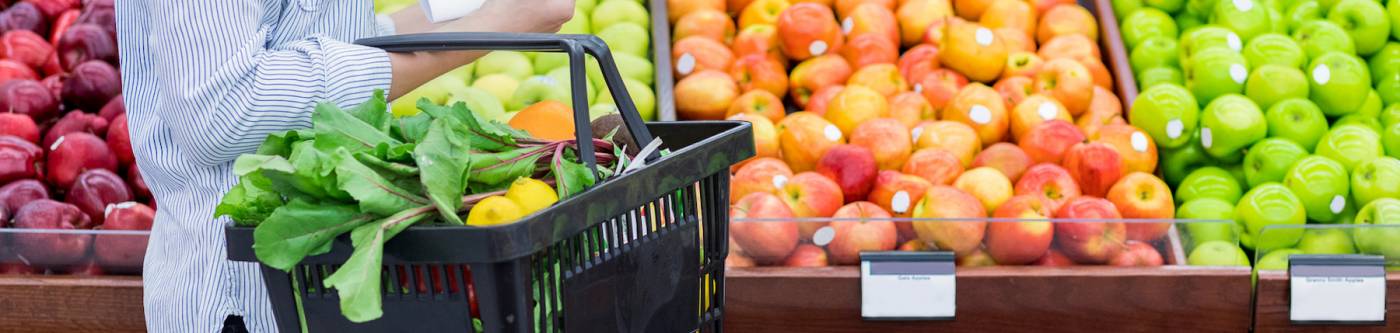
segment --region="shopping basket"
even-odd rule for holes
[[[485,332],[719,332],[723,305],[724,260],[727,254],[729,167],[755,154],[747,122],[681,122],[644,124],[629,97],[606,44],[595,36],[571,35],[478,33],[435,33],[369,38],[357,42],[395,52],[450,50],[506,50],[569,53],[576,129],[585,165],[594,166],[585,90],[585,53],[596,58],[630,133],[638,145],[647,145],[657,133],[670,154],[651,156],[643,167],[596,184],[592,188],[512,224],[488,227],[430,225],[410,227],[384,246],[383,317],[364,323],[351,323],[340,313],[337,293],[321,284],[353,251],[347,236],[335,240],[330,253],[306,258],[288,273],[263,265],[262,269],[279,331],[346,332],[472,332],[474,319],[479,319]],[[254,263],[253,228],[229,226],[226,231],[229,260]],[[481,315],[473,316],[469,301],[474,295]]]

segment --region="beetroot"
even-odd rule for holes
[[[66,70],[73,71],[80,64],[93,60],[100,60],[112,64],[116,64],[118,54],[116,40],[102,28],[96,25],[79,23],[69,27],[56,45],[61,63]]]
[[[69,109],[92,110],[98,110],[111,100],[115,96],[121,93],[122,83],[117,69],[104,62],[94,60],[85,62],[72,69],[69,78],[64,82],[61,93],[61,98]]]
[[[103,140],[89,133],[78,132],[59,137],[49,148],[46,166],[50,183],[60,189],[67,189],[72,187],[79,175],[88,170],[97,169],[117,170],[117,162]]]
[[[104,223],[104,211],[109,205],[133,200],[131,192],[119,176],[109,170],[101,169],[93,169],[85,172],[79,177],[65,195],[65,202],[72,204],[88,215],[92,225],[78,225],[79,228],[88,229]]]
[[[55,142],[58,137],[78,132],[89,133],[99,137],[105,136],[109,126],[108,121],[94,114],[79,112],[69,112],[62,118],[48,129],[40,146],[46,147],[50,146]]]
[[[41,68],[54,52],[54,48],[41,36],[29,30],[13,30],[0,35],[0,58],[8,58],[23,63],[33,69]]]
[[[123,97],[122,95],[117,95],[105,105],[101,109],[97,114],[111,123],[118,115],[125,114],[126,110]]]
[[[0,84],[0,112],[9,113],[16,113],[28,116],[37,123],[42,123],[57,115],[59,111],[59,102],[53,94],[39,82],[31,79],[13,80]],[[7,60],[0,60],[1,67]]]
[[[148,235],[134,235],[122,234],[118,235],[100,234],[95,237],[94,254],[98,263],[106,269],[115,272],[130,272],[139,271],[144,257],[148,239]],[[106,222],[99,228],[106,230],[150,231],[153,226],[155,211],[148,206],[133,202],[127,202],[111,205],[106,211]]]
[[[117,158],[120,164],[125,166],[134,164],[134,156],[132,151],[131,140],[129,135],[127,118],[125,114],[121,114],[110,124],[106,137],[106,141],[110,149]]]
[[[131,187],[132,192],[137,198],[149,202],[153,207],[154,205],[150,189],[145,182],[139,169],[138,164],[133,163],[129,165],[129,168],[127,174],[127,182]]]
[[[43,150],[32,143],[14,136],[0,136],[0,184],[8,183],[16,180],[38,178],[41,173],[39,163],[43,156]]]
[[[65,11],[79,8],[81,4],[79,0],[25,0],[25,2],[31,3],[41,11],[46,17],[51,19],[56,18]]]
[[[0,188],[0,206],[8,210],[12,215],[25,205],[33,201],[49,198],[49,193],[45,185],[37,180],[30,179],[26,179],[10,183]]]
[[[38,73],[36,72],[26,64],[13,60],[7,59],[0,59],[0,84],[13,80],[38,80]]]
[[[32,143],[39,143],[39,130],[36,123],[28,115],[16,113],[0,113],[0,135],[11,135]]]
[[[63,74],[51,74],[40,81],[40,84],[48,90],[56,102],[60,96],[63,84],[65,78]]]
[[[63,34],[71,26],[76,23],[81,14],[81,10],[73,9],[61,13],[56,19],[52,20],[52,28],[49,36],[49,40],[52,45],[57,45]]]
[[[11,236],[11,246],[13,251],[32,265],[44,267],[65,267],[80,263],[86,256],[92,241],[91,235],[79,234],[34,233],[16,233]],[[13,222],[13,228],[57,230],[75,230],[80,225],[90,224],[89,217],[73,205],[41,198],[22,207],[15,215]]]
[[[29,30],[42,35],[48,32],[47,20],[42,11],[32,4],[25,2],[21,2],[0,13],[0,33],[7,32],[13,30]]]

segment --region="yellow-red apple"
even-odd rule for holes
[[[875,118],[861,123],[851,132],[849,140],[851,144],[862,146],[867,148],[874,153],[875,158],[881,170],[900,170],[905,163],[909,159],[912,148],[912,141],[906,127],[898,121],[890,118]]]
[[[1014,28],[1008,28],[1005,27],[993,29],[994,34],[1006,44],[1006,49],[1010,52],[1030,52],[1034,53],[1036,50],[1036,45],[1032,37]]]
[[[812,94],[806,107],[805,111],[824,116],[828,109],[829,104],[834,98],[834,97],[845,89],[845,85],[835,85],[823,88]]]
[[[994,212],[993,216],[999,218],[1034,220],[1043,220],[1034,222],[1010,222],[992,223],[988,225],[984,241],[988,254],[998,263],[1006,265],[1020,265],[1029,264],[1044,256],[1054,239],[1055,227],[1048,219],[1054,214],[1051,204],[1038,195],[1019,195],[1011,198]]]
[[[889,64],[874,64],[859,69],[848,79],[847,86],[859,86],[869,88],[888,98],[900,93],[905,92],[909,90],[909,85],[898,71],[897,65]]]
[[[675,22],[684,16],[693,12],[704,10],[711,10],[723,12],[726,11],[726,0],[667,0],[667,7],[670,21]]]
[[[1071,59],[1060,58],[1046,61],[1035,77],[1035,92],[1054,98],[1066,107],[1070,114],[1076,116],[1087,110],[1093,91],[1093,84],[1091,75],[1083,65]]]
[[[843,18],[849,16],[860,6],[866,4],[875,4],[887,10],[893,11],[895,9],[896,1],[894,0],[835,0],[834,5],[838,17]]]
[[[837,218],[859,219],[855,221],[837,221],[830,223],[835,235],[827,246],[831,261],[836,264],[855,264],[860,262],[860,251],[889,251],[894,250],[897,244],[897,232],[894,223],[888,219],[892,216],[874,203],[859,201],[842,206],[833,216]]]
[[[917,205],[914,217],[926,219],[950,219],[954,221],[921,221],[912,223],[913,228],[920,240],[941,250],[953,251],[957,256],[967,256],[979,248],[986,231],[986,210],[975,197],[959,189],[944,185],[935,185],[927,190]]]
[[[1018,105],[1022,102],[1029,96],[1035,94],[1033,81],[1030,77],[1017,76],[1001,79],[993,87],[1002,97],[1007,106],[1013,106]]]
[[[1035,76],[1043,63],[1042,59],[1034,53],[1021,51],[1017,51],[1009,53],[1005,67],[1002,73],[1002,80],[1013,77],[1020,76],[1030,78]],[[1005,0],[1008,1],[1019,1],[1017,0]]]
[[[1064,267],[1075,266],[1075,262],[1060,251],[1053,248],[1050,248],[1043,256],[1029,265],[1037,266],[1056,267]]]
[[[1115,119],[1121,119],[1122,113],[1122,106],[1121,102],[1116,95],[1107,89],[1101,87],[1095,86],[1088,108],[1074,123],[1080,128],[1090,140],[1097,140],[1099,137],[1099,132],[1102,127],[1115,121]]]
[[[780,98],[765,90],[753,90],[740,95],[731,105],[726,115],[732,119],[733,116],[741,114],[751,114],[766,118],[771,123],[780,122],[786,115],[785,109]]]
[[[915,144],[913,149],[918,150],[930,148],[945,150],[951,153],[959,159],[965,167],[970,165],[975,157],[982,149],[982,144],[975,130],[971,127],[963,123],[950,121],[924,121],[910,131],[911,138]]]
[[[927,190],[934,185],[917,176],[904,174],[896,171],[885,170],[880,172],[877,176],[875,184],[868,196],[868,200],[875,203],[896,216],[905,218],[913,216],[914,207],[919,201]],[[898,223],[896,226],[901,236],[907,239],[913,239],[915,235],[912,225],[908,223]]]
[[[721,42],[699,36],[692,36],[678,41],[673,45],[672,52],[673,69],[678,78],[685,78],[694,73],[710,70],[723,71],[729,70],[734,61],[733,52]]]
[[[812,95],[823,88],[844,84],[852,74],[853,70],[845,59],[835,54],[830,54],[809,59],[798,64],[792,71],[789,77],[789,91],[793,101],[801,107],[806,107]]]
[[[908,47],[919,43],[935,20],[953,16],[952,4],[947,0],[906,0],[897,8],[896,15],[900,28],[902,45]]]
[[[1005,65],[1008,49],[1002,40],[996,36],[992,30],[979,24],[955,20],[951,20],[947,27],[947,31],[940,45],[940,60],[943,66],[960,72],[967,76],[970,80],[982,82],[991,82],[999,77]]]
[[[1123,222],[1099,221],[1065,221],[1055,223],[1055,243],[1058,249],[1076,262],[1087,264],[1104,264],[1124,249],[1126,240],[1126,228]],[[1110,202],[1102,198],[1083,196],[1069,200],[1056,211],[1055,217],[1059,219],[1074,220],[1119,220],[1121,216],[1116,207]]]
[[[835,95],[829,103],[823,116],[829,121],[834,124],[844,133],[852,133],[858,125],[872,119],[882,117],[888,113],[888,102],[885,96],[874,90],[864,86],[846,86],[843,90]]]
[[[1151,244],[1135,241],[1129,241],[1124,250],[1110,260],[1108,264],[1112,266],[1126,267],[1130,266],[1153,267],[1164,265],[1163,258],[1159,252]]]
[[[828,266],[828,256],[823,248],[810,244],[800,244],[783,262],[783,266],[790,267],[823,267]]]
[[[1124,217],[1134,219],[1173,219],[1175,212],[1174,201],[1169,188],[1162,180],[1150,174],[1135,172],[1124,176],[1110,189],[1106,198],[1114,203]],[[1172,225],[1170,222],[1153,223],[1129,223],[1127,227],[1128,240],[1152,241],[1165,235]]]
[[[743,197],[751,193],[763,192],[779,194],[778,188],[794,175],[786,163],[778,159],[769,157],[758,157],[747,162],[736,171],[730,182],[730,203],[733,204]]]
[[[784,74],[786,77],[786,67],[788,59],[783,55],[775,26],[768,24],[756,24],[741,29],[735,37],[730,47],[733,54],[737,59],[756,54],[765,55],[780,64],[784,69]]]
[[[963,267],[985,267],[996,266],[999,264],[989,256],[985,250],[986,249],[979,248],[964,256],[958,256],[956,259],[956,265]]]
[[[936,113],[931,104],[920,93],[911,91],[898,94],[890,98],[889,105],[890,108],[888,117],[898,121],[908,129],[912,129],[920,122],[926,119],[935,119]]]
[[[842,47],[844,40],[841,29],[829,7],[804,2],[794,4],[785,9],[779,16],[777,23],[778,35],[785,55],[794,60],[804,60],[814,57],[829,54],[833,54]]]
[[[797,112],[788,115],[778,123],[778,129],[781,152],[784,161],[796,172],[800,172],[813,170],[818,160],[827,150],[836,145],[846,142],[842,132],[835,126],[820,116],[807,112]]]
[[[1075,144],[1085,141],[1085,137],[1079,129],[1067,121],[1059,119],[1052,120],[1040,123],[1027,132],[1019,141],[1018,145],[1037,163],[1060,163],[1063,159],[1065,152]]]
[[[846,45],[840,51],[840,55],[849,62],[853,68],[861,68],[877,64],[893,64],[899,57],[897,44],[893,44],[879,36],[871,34],[865,34],[850,38]]]
[[[1036,35],[1037,41],[1043,43],[1057,36],[1071,34],[1081,34],[1093,40],[1097,40],[1098,36],[1097,20],[1088,10],[1075,4],[1061,4],[1053,7],[1045,12],[1039,19]]]
[[[992,215],[996,209],[1012,197],[1013,193],[1013,187],[1009,179],[998,170],[988,167],[980,167],[968,170],[960,175],[954,182],[953,186],[976,197],[983,205],[988,215]]]
[[[775,158],[779,157],[779,144],[778,135],[774,123],[764,116],[757,113],[739,113],[731,115],[726,119],[731,120],[746,121],[750,122],[754,139],[755,151],[755,158],[764,157],[768,157]]]
[[[936,69],[941,67],[938,57],[939,52],[938,48],[928,44],[920,44],[910,49],[900,56],[898,61],[898,65],[901,75],[903,75],[907,82],[915,83],[919,83],[923,82],[923,77]]]
[[[994,29],[1001,28],[1010,28],[1022,32],[1026,37],[1035,34],[1037,15],[1033,7],[1028,3],[1022,0],[992,0],[980,17],[979,22],[986,27]],[[987,3],[987,0],[978,0],[983,3]]]
[[[783,194],[780,196],[798,218],[830,218],[843,203],[843,195],[838,185],[832,180],[814,172],[802,172],[795,175],[779,189]],[[826,226],[828,222],[799,222],[798,226],[800,238],[807,241],[812,240],[813,234],[822,227]]]
[[[980,83],[971,83],[959,91],[940,114],[942,119],[963,123],[974,129],[982,143],[987,144],[1001,141],[1008,135],[1009,117],[1002,96],[995,90]]]
[[[744,251],[753,260],[760,263],[774,263],[779,262],[788,256],[798,244],[798,229],[796,223],[788,220],[795,217],[793,213],[781,199],[771,193],[757,192],[746,195],[730,208],[730,219],[762,219],[766,221],[734,222],[730,224],[731,237]],[[767,221],[769,218],[783,221]]]
[[[865,200],[875,183],[878,167],[874,154],[867,147],[849,144],[841,144],[828,149],[817,162],[815,172],[833,180],[841,190],[845,203]]]
[[[1059,165],[1047,163],[1040,163],[1030,167],[1015,184],[1015,195],[1033,195],[1041,197],[1052,211],[1059,209],[1062,204],[1071,199],[1081,195],[1081,190],[1068,171]]]
[[[1080,143],[1073,146],[1066,154],[1063,162],[1064,166],[1079,185],[1083,194],[1102,198],[1123,174],[1121,157],[1113,147],[1106,144],[1096,143]]]
[[[735,32],[735,25],[733,20],[724,12],[706,9],[693,12],[684,16],[678,20],[673,28],[673,39],[678,40],[693,36],[699,36],[713,39],[725,44],[732,42]]]
[[[1010,121],[1012,137],[1018,140],[1033,128],[1047,121],[1054,120],[1072,121],[1073,119],[1063,105],[1052,98],[1039,94],[1035,94],[1024,99],[1012,109]]]
[[[732,103],[738,96],[738,88],[731,77],[727,74],[719,71],[709,70],[696,73],[676,83],[674,92],[678,116],[683,119],[706,120],[715,120],[723,118]]]
[[[738,26],[740,30],[745,30],[749,27],[756,25],[776,25],[780,14],[791,5],[787,0],[754,0],[741,10],[738,16]]]
[[[932,106],[937,110],[943,110],[951,99],[967,85],[968,81],[963,75],[952,70],[939,68],[935,69],[924,75],[921,81],[915,85],[914,90],[921,93]]]
[[[1137,127],[1125,124],[1109,124],[1100,128],[1097,142],[1105,143],[1111,146],[1119,153],[1122,163],[1123,174],[1138,172],[1151,174],[1155,171],[1158,163],[1158,150],[1151,137]]]
[[[851,38],[868,34],[880,36],[897,48],[900,44],[900,36],[898,23],[893,11],[879,4],[873,3],[858,5],[849,15],[841,16],[841,26],[845,35]]]
[[[971,165],[972,168],[985,167],[990,167],[999,171],[1008,178],[1012,182],[1018,181],[1024,172],[1034,163],[1028,155],[1020,148],[1012,143],[1000,142],[987,147],[980,153],[976,157]]]
[[[950,185],[965,170],[960,160],[951,153],[941,149],[928,148],[915,151],[900,170],[904,173],[921,177],[936,185]]]

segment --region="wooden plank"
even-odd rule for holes
[[[96,277],[0,275],[0,332],[142,332],[146,331],[142,301],[142,286],[140,277]]]
[[[1149,332],[1176,331],[1207,332],[1247,332],[1251,324],[1251,291],[1250,272],[1247,268],[1169,266],[1154,268],[1137,268],[1081,266],[1066,268],[1036,267],[993,267],[959,268],[957,284],[957,311],[955,320],[943,322],[865,322],[860,317],[859,273],[857,267],[793,268],[769,267],[727,269],[724,326],[731,332],[771,332],[775,327],[790,332]]]
[[[1291,324],[1289,318],[1289,300],[1288,296],[1289,282],[1287,271],[1260,271],[1257,287],[1255,311],[1255,332],[1259,333],[1272,332],[1345,332],[1349,333],[1374,332],[1395,332],[1400,331],[1400,272],[1390,272],[1387,277],[1387,311],[1386,316],[1387,326],[1296,326]]]

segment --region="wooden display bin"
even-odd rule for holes
[[[1387,273],[1386,323],[1382,326],[1299,325],[1291,323],[1289,317],[1289,277],[1287,271],[1259,271],[1254,312],[1254,333],[1289,332],[1400,332],[1400,272],[1391,272]]]
[[[0,332],[146,332],[142,297],[141,277],[129,276],[89,277],[84,276],[0,275]]]

